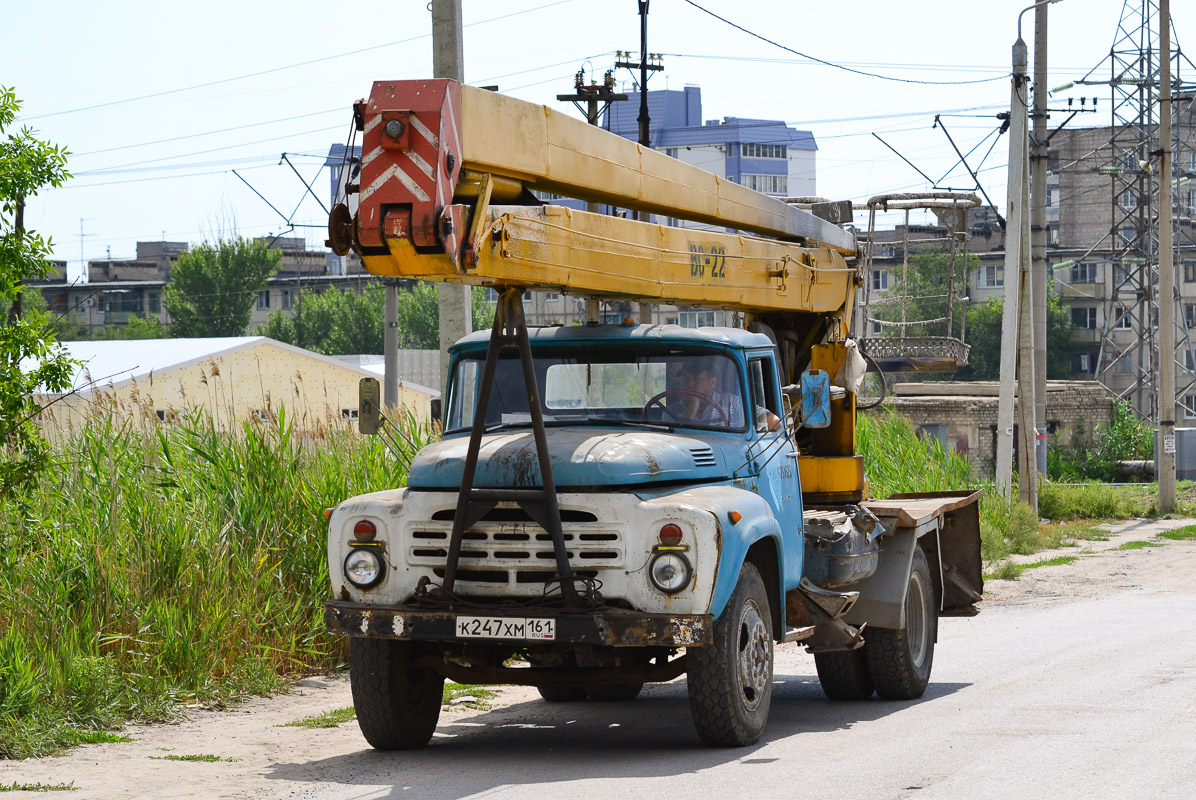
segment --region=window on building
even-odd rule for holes
[[[872,273],[872,291],[886,291],[889,287],[889,270],[874,270]]]
[[[493,304],[496,304],[498,300],[498,294],[495,289],[487,287],[485,290],[484,295],[486,302]]]
[[[257,310],[266,310],[270,308],[270,303],[269,290],[264,290],[259,293],[257,299]]]
[[[543,294],[543,298],[545,302],[555,302],[561,300],[561,295],[558,293],[551,293],[547,292]]]
[[[1131,329],[1133,322],[1132,314],[1126,309],[1120,308],[1114,308],[1114,328],[1119,329]]]
[[[948,443],[947,438],[948,432],[946,423],[926,423],[920,425],[917,432],[918,437],[926,441],[935,440],[942,446],[946,447]]]
[[[1130,245],[1136,240],[1136,229],[1132,226],[1125,226],[1120,230],[1120,235],[1125,245]]]
[[[881,323],[877,321],[873,321],[871,325],[872,325],[872,336],[881,336],[883,332],[883,327]]]
[[[290,310],[293,305],[293,295],[291,290],[283,290],[282,295],[282,308],[285,310]]]
[[[153,314],[159,314],[161,311],[161,294],[157,292],[151,292],[148,296],[148,311]]]
[[[1081,374],[1095,374],[1096,371],[1097,353],[1086,352],[1077,354],[1074,364],[1074,372]]]
[[[1190,329],[1196,328],[1196,304],[1184,304],[1184,319],[1186,326]]]
[[[745,143],[742,146],[742,156],[746,158],[779,159],[787,159],[787,145],[769,144]]]
[[[1196,282],[1196,260],[1185,260],[1183,263],[1183,278],[1184,282]]]
[[[1071,310],[1072,323],[1075,328],[1088,330],[1096,328],[1096,315],[1097,309],[1094,307],[1073,307]]]
[[[714,310],[696,310],[694,311],[683,311],[679,312],[679,323],[682,327],[691,328],[697,328],[714,326],[717,324]]]
[[[1183,397],[1182,402],[1185,419],[1196,419],[1196,395],[1189,394]]]
[[[1127,210],[1131,210],[1137,207],[1137,196],[1135,190],[1129,189],[1122,193],[1119,199],[1119,203],[1122,208]]]
[[[1097,264],[1089,262],[1077,262],[1071,267],[1070,274],[1070,283],[1075,284],[1082,284],[1095,283],[1097,279]]]
[[[1196,352],[1191,349],[1185,349],[1183,352],[1184,356],[1182,361],[1185,371],[1196,373]]]
[[[1003,286],[1004,268],[1001,266],[991,265],[993,266],[981,266],[978,272],[978,283],[980,287],[987,288],[994,288]]]
[[[768,194],[788,194],[787,175],[770,175],[745,173],[742,177],[742,182],[744,186],[755,191]]]

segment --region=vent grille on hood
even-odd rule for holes
[[[689,449],[694,460],[695,467],[712,467],[717,466],[717,461],[714,455],[713,450],[709,447],[694,447]]]

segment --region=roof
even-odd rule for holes
[[[359,373],[363,377],[371,377],[372,373],[342,361],[262,336],[242,337],[188,338],[61,342],[68,356],[83,363],[71,383],[74,390],[84,390],[92,384],[116,388],[130,381],[148,378],[151,374],[185,366],[259,345],[266,344]]]
[[[572,344],[596,341],[615,343],[633,340],[670,340],[669,344],[704,344],[748,348],[773,346],[767,336],[735,328],[715,327],[690,328],[677,325],[638,325],[634,326],[612,325],[578,325],[574,326],[553,326],[528,329],[529,340],[534,344],[547,344],[551,343]],[[471,346],[479,346],[489,341],[490,330],[476,331],[462,339],[451,348],[453,352]]]
[[[433,397],[439,397],[441,394],[439,390],[432,388],[404,379],[400,377],[399,382],[402,386]],[[376,362],[362,365],[361,369],[374,374],[381,378],[385,377],[385,364],[382,362]]]

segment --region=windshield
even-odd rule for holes
[[[733,358],[705,348],[605,348],[601,353],[585,354],[548,350],[533,353],[537,382],[543,394],[541,408],[546,424],[646,424],[721,429],[742,431],[745,427],[742,383]],[[530,425],[531,417],[519,359],[513,354],[498,361],[485,425]],[[468,429],[473,423],[484,362],[484,354],[459,358],[452,380],[446,430]]]

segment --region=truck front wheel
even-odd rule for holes
[[[442,703],[444,678],[434,670],[412,666],[416,645],[411,642],[353,637],[350,641],[350,677],[353,701],[359,726],[364,737],[371,746],[380,750],[403,750],[423,747],[431,739],[439,717]]]
[[[726,608],[715,624],[713,645],[688,649],[688,691],[692,716],[700,738],[710,746],[746,746],[758,741],[763,732],[768,716],[773,686],[773,629],[767,590],[756,566],[746,562]]]
[[[870,674],[878,696],[888,700],[911,700],[922,696],[929,682],[937,633],[937,612],[928,564],[921,548],[915,548],[905,603],[905,629],[868,628],[864,633],[866,655]]]

